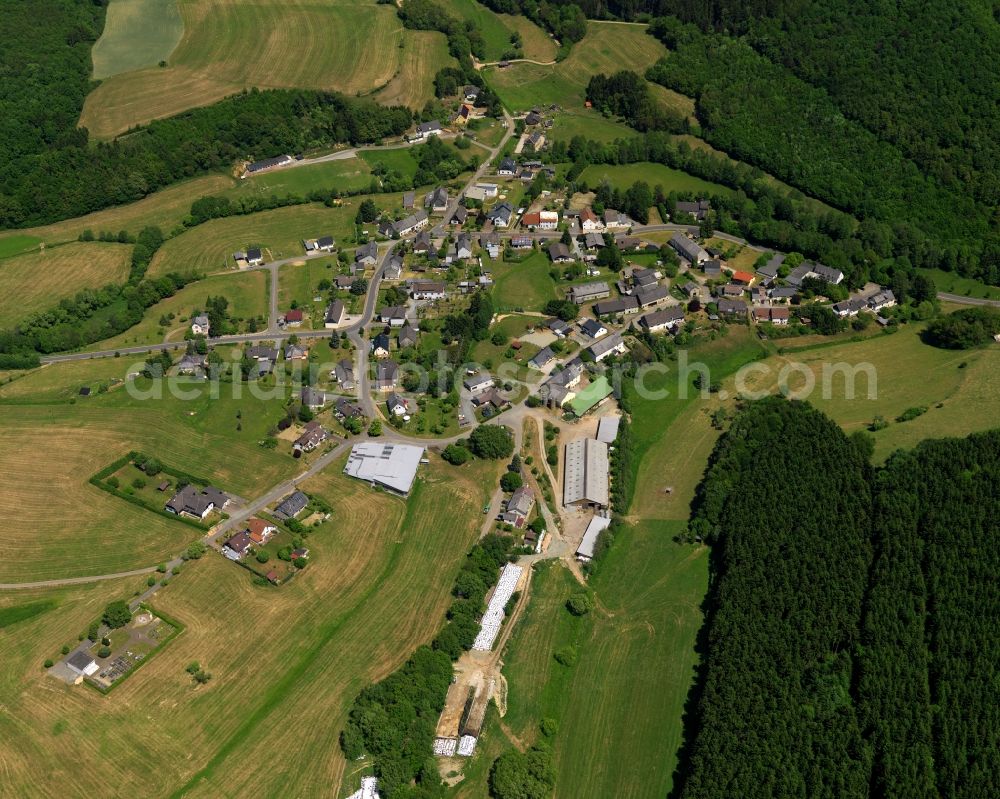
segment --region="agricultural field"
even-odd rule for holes
[[[570,108],[582,108],[586,86],[591,76],[598,73],[611,73],[628,67],[641,74],[667,52],[663,45],[646,33],[645,25],[627,25],[589,21],[587,36],[573,46],[569,56],[563,61],[551,66],[523,63],[515,63],[505,69],[491,68],[484,73],[489,83],[512,110],[524,110],[540,104],[545,105],[555,103]]]
[[[263,0],[253,3],[180,0],[179,7],[185,33],[164,68],[156,66],[112,75],[87,97],[80,123],[98,138],[110,138],[138,124],[217,101],[245,88],[310,88],[336,90],[351,95],[373,91],[387,85],[400,68],[404,32],[392,6],[337,0],[319,5],[308,0]],[[134,45],[125,49],[141,49]]]
[[[605,181],[617,188],[626,189],[639,180],[645,181],[651,186],[662,185],[666,192],[689,192],[708,195],[712,194],[731,195],[732,190],[722,185],[703,180],[687,173],[656,163],[637,163],[624,165],[590,165],[581,174],[579,180],[586,183],[593,189]]]
[[[25,581],[119,571],[154,565],[199,535],[196,529],[140,508],[88,484],[89,476],[133,449],[150,454],[178,469],[216,479],[221,488],[249,497],[295,471],[295,461],[256,444],[283,413],[284,395],[263,400],[249,394],[236,400],[223,389],[218,400],[204,396],[183,400],[164,392],[163,399],[134,397],[120,382],[137,364],[130,359],[109,359],[100,361],[50,365],[24,375],[0,388],[0,470],[7,476],[0,509],[19,522],[1,535],[7,556],[0,565],[0,581]],[[59,446],[38,447],[39,430]],[[94,388],[91,397],[77,397],[80,385]],[[137,380],[138,389],[148,389],[144,379]]]
[[[184,23],[179,12],[177,0],[113,0],[108,5],[104,30],[92,49],[94,79],[103,80],[111,76],[157,65],[160,61],[167,60],[181,39],[184,32]]]
[[[221,193],[235,186],[235,179],[222,175],[209,175],[175,184],[134,203],[110,208],[80,217],[30,229],[0,232],[0,258],[37,245],[40,240],[49,245],[77,240],[81,233],[88,229],[96,233],[105,230],[115,232],[125,230],[135,236],[144,226],[157,225],[167,234],[188,215],[192,202],[202,196]]]
[[[509,263],[505,261],[491,262],[489,266],[493,274],[494,283],[493,296],[498,310],[516,310],[541,311],[548,301],[556,298],[555,285],[549,274],[551,266],[547,255],[540,251],[529,255],[520,263]]]
[[[97,289],[111,283],[120,284],[128,278],[131,249],[127,244],[94,243],[72,243],[34,253],[16,256],[0,260],[0,328],[10,326],[35,312],[53,307],[62,299],[74,296],[78,291],[89,288]]]
[[[547,62],[554,60],[558,49],[555,42],[549,34],[526,17],[518,15],[497,14],[498,18],[512,31],[520,32],[522,38],[524,58],[532,61]]]
[[[553,125],[546,134],[551,140],[569,142],[576,136],[582,136],[587,139],[607,143],[613,142],[618,139],[628,139],[638,136],[637,132],[622,122],[609,118],[594,110],[581,107],[561,111],[553,116]]]
[[[114,778],[147,795],[343,795],[356,787],[357,776],[341,756],[337,740],[349,704],[360,688],[398,666],[416,646],[429,640],[443,622],[454,572],[477,534],[485,484],[495,481],[495,469],[454,469],[434,462],[407,503],[340,475],[337,463],[304,487],[331,503],[334,521],[308,537],[315,559],[308,569],[280,589],[253,586],[246,572],[213,555],[191,563],[156,598],[156,608],[188,625],[183,635],[119,688],[109,704],[95,693],[47,682],[38,664],[65,640],[46,627],[38,636],[21,637],[5,661],[1,679],[12,688],[0,726],[9,744],[0,755],[5,791],[21,796],[43,762],[49,784],[81,796]],[[128,582],[102,592],[80,589],[80,595],[104,594],[77,609],[67,602],[39,617],[38,624],[60,624],[63,636],[85,628],[91,613],[132,585]],[[183,668],[195,659],[214,676],[210,684],[196,689]],[[103,764],[109,751],[115,753],[112,775]],[[52,736],[54,727],[73,733]]]
[[[414,110],[421,110],[429,100],[434,99],[434,77],[440,69],[457,64],[456,60],[449,54],[445,35],[436,31],[409,31],[404,32],[402,52],[396,72],[386,84],[373,97],[384,105],[405,105]]]
[[[474,0],[443,0],[441,5],[457,18],[475,23],[482,34],[486,46],[485,61],[490,62],[500,60],[504,54],[512,48],[510,41],[512,30],[501,17],[490,9]],[[530,21],[525,20],[530,25]]]
[[[137,325],[114,337],[93,344],[86,348],[92,351],[159,343],[165,340],[175,341],[182,345],[190,314],[193,309],[203,310],[208,296],[225,296],[229,302],[227,312],[231,318],[244,320],[254,317],[268,318],[267,292],[269,285],[268,274],[262,270],[217,275],[189,284],[172,296],[147,309],[143,318]],[[165,317],[169,319],[165,325],[160,323]]]

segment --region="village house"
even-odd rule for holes
[[[590,232],[603,231],[604,225],[590,207],[581,210],[578,219],[578,224],[581,231],[585,233]]]
[[[893,292],[889,289],[884,289],[868,298],[868,308],[876,312],[888,307],[896,306],[896,299]]]
[[[555,354],[551,347],[545,346],[529,361],[529,366],[536,369],[541,370],[545,368],[550,363],[555,360]]]
[[[334,406],[334,414],[339,420],[343,421],[350,418],[360,418],[364,417],[364,412],[361,406],[343,397],[337,400]]]
[[[679,213],[688,214],[692,216],[698,221],[703,221],[707,216],[711,208],[709,201],[705,199],[701,199],[695,202],[685,201],[678,201],[675,205],[675,211]]]
[[[580,327],[584,334],[593,339],[598,339],[605,335],[610,331],[601,323],[594,319],[587,318],[580,323]]]
[[[335,379],[341,389],[346,391],[355,389],[355,381],[353,363],[350,359],[342,359],[336,364],[334,369],[331,373],[331,377]]]
[[[759,323],[768,323],[779,326],[784,326],[788,325],[790,318],[790,311],[788,307],[784,306],[755,306],[752,311],[753,320]]]
[[[282,520],[294,518],[307,507],[309,500],[308,496],[301,491],[296,490],[282,501],[275,509],[274,516]]]
[[[251,248],[247,250],[246,256],[246,260],[249,266],[257,266],[263,264],[263,257],[261,249],[257,248]]]
[[[314,239],[302,240],[303,247],[307,253],[322,252],[331,252],[335,246],[335,239],[331,236],[324,236]]]
[[[165,508],[168,512],[202,520],[213,510],[221,511],[229,504],[229,498],[224,492],[212,486],[207,486],[203,489],[198,489],[195,485],[187,484],[178,490],[166,504]]]
[[[524,527],[535,503],[533,492],[528,486],[522,486],[515,490],[506,504],[505,512],[500,520],[517,528]]]
[[[544,210],[540,211],[525,213],[521,219],[521,225],[532,230],[553,230],[557,229],[559,222],[559,216],[557,212]]]
[[[410,289],[411,295],[414,299],[423,300],[439,300],[444,299],[447,295],[447,284],[441,281],[415,280],[410,282]]]
[[[399,369],[398,364],[390,360],[383,360],[375,364],[375,389],[378,391],[389,391],[395,389],[397,385]]]
[[[569,325],[564,321],[556,317],[546,320],[546,325],[551,332],[558,337],[561,338],[565,337],[570,331]]]
[[[559,370],[553,371],[546,382],[542,386],[540,392],[548,405],[560,408],[565,402],[572,400],[575,396],[574,390],[581,381],[584,369],[582,363],[579,358],[575,358]]]
[[[304,319],[304,315],[302,309],[290,309],[284,313],[283,317],[285,325],[289,327],[300,327]]]
[[[395,392],[391,392],[386,401],[386,406],[389,413],[395,416],[403,416],[407,414],[408,410],[408,404],[406,399]]]
[[[744,286],[751,286],[755,279],[753,274],[745,271],[734,271],[731,276],[731,282]]]
[[[721,277],[722,273],[722,262],[718,259],[709,259],[702,264],[702,266],[705,276],[710,279],[717,279]]]
[[[509,226],[513,213],[513,208],[508,202],[503,201],[492,208],[486,215],[486,219],[498,228],[505,228]]]
[[[441,124],[438,120],[431,121],[418,124],[412,138],[419,140],[423,140],[431,136],[438,136],[443,132]]]
[[[606,229],[613,229],[628,228],[630,225],[630,219],[622,212],[612,209],[606,209],[603,214],[603,221]]]
[[[660,284],[652,284],[654,285],[641,286],[635,290],[634,295],[640,308],[646,308],[667,301],[670,296],[668,288]]]
[[[432,250],[433,246],[431,240],[430,232],[425,230],[419,233],[415,238],[413,244],[413,252],[416,254],[425,254]]]
[[[342,324],[345,318],[345,307],[343,302],[339,299],[331,302],[327,308],[324,318],[324,327],[327,329],[332,329]]]
[[[574,259],[567,245],[558,242],[549,246],[548,253],[553,263],[568,263],[573,261]]]
[[[199,315],[191,318],[191,333],[194,335],[208,336],[210,332],[210,323],[208,315]]]
[[[403,306],[385,306],[378,311],[378,321],[391,326],[389,327],[402,327],[406,322],[406,308]]]
[[[701,287],[697,282],[689,281],[680,287],[681,292],[691,299],[699,298],[701,295]]]
[[[439,215],[446,213],[449,202],[449,195],[447,190],[444,186],[440,186],[425,196],[424,207],[429,208],[431,213]]]
[[[289,344],[284,349],[283,354],[286,361],[305,360],[308,358],[308,350],[298,344]]]
[[[720,298],[717,304],[719,314],[723,316],[738,317],[745,317],[747,313],[747,304],[741,300],[726,298]]]
[[[454,226],[461,226],[466,223],[468,215],[468,210],[462,205],[458,205],[448,222],[449,225]]]
[[[278,348],[267,345],[259,344],[249,347],[246,351],[247,356],[252,359],[258,361],[277,361],[279,353]]]
[[[314,411],[322,409],[327,401],[326,395],[322,390],[308,386],[304,386],[301,390],[300,397],[301,403],[305,406]]]
[[[402,206],[404,210],[411,210],[415,207],[416,193],[412,190],[403,193],[402,200]]]
[[[498,169],[498,175],[505,176],[511,176],[515,175],[517,169],[517,165],[515,160],[509,157],[505,157],[500,162]]]
[[[401,329],[397,337],[398,347],[403,348],[412,347],[416,345],[418,340],[418,330],[407,322]]]
[[[862,310],[866,309],[868,302],[865,298],[859,297],[853,297],[846,300],[836,303],[831,306],[835,314],[840,317],[851,317],[855,316]]]
[[[404,264],[403,259],[398,255],[394,254],[384,266],[383,275],[383,280],[399,280],[402,276]]]
[[[247,520],[244,530],[249,536],[254,545],[264,545],[277,531],[277,527],[273,524],[263,519],[254,517]]]
[[[670,239],[669,244],[684,258],[694,266],[700,265],[709,259],[709,254],[696,242],[680,233],[675,233]]]
[[[467,377],[463,382],[463,386],[472,393],[477,393],[482,392],[494,386],[494,379],[487,373],[483,373]]]
[[[376,242],[372,241],[359,247],[355,253],[355,264],[366,266],[373,266],[377,263],[378,257],[378,247]]]
[[[378,359],[388,358],[391,348],[389,335],[383,332],[375,336],[372,340],[371,347],[371,351],[374,357]]]
[[[315,449],[322,443],[330,438],[330,433],[322,427],[318,420],[312,420],[305,425],[304,432],[293,443],[293,452],[309,452]]]
[[[645,315],[641,318],[639,324],[646,330],[651,333],[663,332],[669,329],[673,329],[680,325],[684,320],[684,311],[681,306],[677,305],[658,310]]]
[[[225,541],[223,547],[222,552],[225,557],[231,560],[235,561],[239,560],[249,552],[253,542],[248,531],[244,530],[237,533]]]

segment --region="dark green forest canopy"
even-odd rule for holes
[[[988,797],[1000,780],[1000,632],[998,513],[1000,509],[1000,430],[959,440],[924,442],[915,451],[895,454],[883,469],[872,470],[853,441],[810,405],[774,398],[746,407],[717,446],[695,504],[692,528],[713,544],[711,586],[703,640],[706,650],[676,784],[682,799],[717,797],[824,796]]]

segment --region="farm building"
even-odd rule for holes
[[[424,447],[402,444],[393,444],[370,441],[354,445],[344,470],[345,474],[385,488],[402,495],[408,494],[411,488],[424,452]]]
[[[576,304],[580,305],[610,296],[611,291],[607,282],[601,281],[571,287],[567,293],[567,298]]]
[[[644,315],[640,320],[640,325],[650,332],[659,332],[678,325],[684,321],[684,309],[679,305],[666,308]]]
[[[589,562],[593,557],[595,549],[600,533],[609,527],[612,519],[594,515],[587,527],[580,545],[576,552],[577,559],[583,562]]]
[[[614,354],[623,354],[627,351],[627,347],[620,333],[616,333],[591,345],[588,350],[597,363]]]
[[[293,159],[290,155],[285,154],[280,156],[256,161],[248,164],[242,177],[245,178],[248,176],[257,174],[292,163]]]
[[[564,485],[563,505],[607,507],[609,503],[609,465],[607,444],[590,438],[581,438],[567,444],[565,448]]]
[[[602,417],[599,421],[597,433],[597,440],[609,444],[613,444],[617,437],[620,424],[620,417],[611,415],[607,415]]]
[[[686,259],[693,265],[699,265],[710,259],[709,254],[696,242],[680,233],[675,233],[671,238],[669,243],[680,255]]]

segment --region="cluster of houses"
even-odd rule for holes
[[[266,520],[254,517],[247,520],[243,528],[224,542],[222,550],[223,554],[231,560],[240,560],[256,546],[263,546],[277,533],[278,529],[274,524]]]

